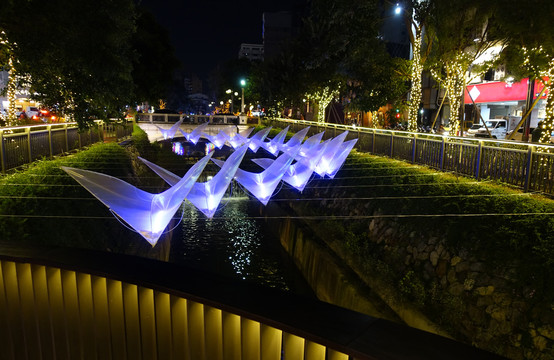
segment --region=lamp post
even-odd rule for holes
[[[233,91],[230,89],[229,88],[226,92],[226,93],[231,95],[231,101],[230,99],[231,107],[231,113],[234,113],[234,108],[233,95]],[[236,91],[235,94],[237,94]]]
[[[245,79],[241,79],[240,81],[241,89],[241,115],[244,115],[244,88],[246,84],[246,80]]]

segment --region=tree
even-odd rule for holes
[[[96,118],[106,119],[112,116],[120,116],[122,108],[130,101],[133,85],[131,73],[132,65],[131,37],[135,29],[135,16],[133,0],[99,0],[94,2],[86,1],[53,0],[49,1],[33,0],[7,2],[0,13],[0,28],[4,29],[13,47],[14,68],[28,83],[32,96],[46,106],[55,108],[78,121],[81,126],[87,126],[89,120]]]
[[[137,10],[136,25],[136,31],[132,37],[132,46],[134,53],[132,75],[134,86],[134,99],[138,102],[146,101],[154,105],[160,99],[169,97],[168,91],[182,94],[178,86],[173,86],[173,72],[180,66],[180,62],[175,56],[174,50],[170,43],[168,31],[157,23],[153,15],[144,8],[139,7]]]
[[[554,76],[554,34],[552,30],[552,19],[554,15],[554,3],[550,1],[530,0],[523,2],[515,0],[498,1],[498,14],[499,30],[507,37],[507,45],[503,53],[502,61],[506,64],[507,71],[516,78],[522,78],[529,77],[531,81],[536,78],[546,86],[546,97],[545,117],[542,123],[542,129],[539,143],[550,143],[550,135],[554,129],[554,84],[552,80]],[[547,152],[551,149],[539,147],[539,151]]]
[[[410,82],[410,97],[408,109],[408,131],[417,132],[417,121],[422,95],[422,74],[425,63],[433,42],[433,37],[432,30],[428,26],[428,22],[431,15],[430,9],[432,4],[432,0],[411,0],[409,9],[401,9],[403,15],[405,20],[412,49],[412,58],[409,62],[409,69],[406,75]]]
[[[494,8],[491,4],[476,0],[434,0],[429,9],[431,13],[429,20],[429,25],[436,37],[431,53],[432,58],[429,66],[432,76],[445,87],[450,104],[450,117],[451,135],[455,135],[460,126],[460,107],[463,94],[467,81],[466,74],[474,62],[489,49],[499,42],[495,28],[495,20],[492,16]]]
[[[327,87],[329,95],[340,90],[340,96],[347,99],[348,107],[353,110],[366,111],[374,110],[387,103],[399,98],[404,91],[404,83],[394,76],[393,62],[386,50],[385,43],[377,37],[381,20],[377,1],[367,1],[359,0],[351,1],[313,0],[311,14],[305,25],[300,41],[304,56],[303,68],[303,80],[307,89],[306,93],[316,96]]]

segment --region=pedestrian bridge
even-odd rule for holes
[[[3,359],[229,359],[304,359],[308,360],[387,359],[494,359],[499,357],[449,339],[289,293],[219,277],[180,265],[113,253],[63,248],[26,248],[5,246],[0,249],[0,347]]]

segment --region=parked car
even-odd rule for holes
[[[33,117],[37,116],[38,117],[40,113],[39,109],[37,107],[31,106],[27,106],[25,110],[25,114],[28,118],[35,119],[37,119]]]
[[[481,124],[473,124],[467,131],[466,133],[468,137],[474,137],[475,135],[483,125]]]

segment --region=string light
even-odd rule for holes
[[[539,139],[540,144],[550,144],[551,135],[554,130],[554,97],[550,95],[554,88],[552,80],[554,73],[554,56],[545,51],[544,47],[540,46],[529,49],[522,47],[522,53],[524,58],[523,62],[523,66],[530,72],[541,79],[548,78],[545,84],[546,90],[546,97],[545,116],[541,126],[541,133]],[[553,151],[551,147],[537,146],[537,152],[542,153],[552,153]],[[540,161],[540,165],[545,167],[548,163],[547,157],[542,157]],[[542,69],[538,64],[545,63],[546,62],[546,69]]]
[[[336,90],[332,90],[327,86],[311,94],[305,94],[314,99],[318,104],[318,113],[317,120],[320,124],[325,122],[325,110],[327,107],[336,96],[338,92]]]
[[[417,132],[417,120],[420,102],[422,95],[422,84],[421,80],[422,78],[423,66],[421,58],[421,46],[423,38],[421,26],[417,27],[413,47],[413,56],[410,77],[412,83],[411,88],[410,101],[408,111],[408,131],[413,132]]]

